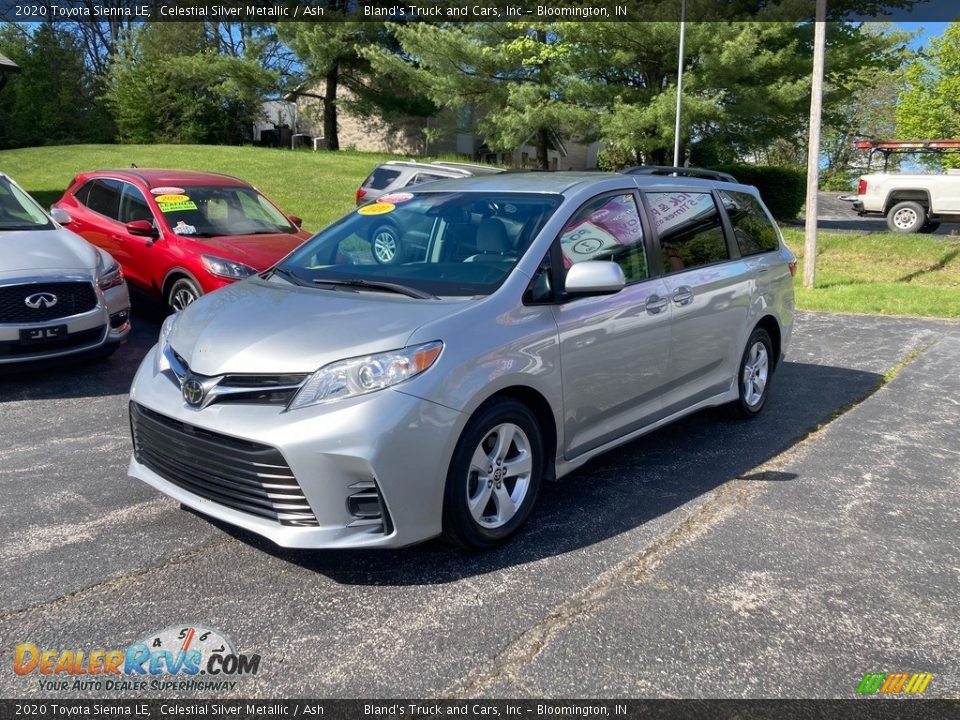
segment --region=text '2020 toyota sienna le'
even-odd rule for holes
[[[700,408],[727,404],[744,417],[757,414],[767,401],[771,377],[790,340],[794,310],[791,276],[796,263],[754,188],[729,182],[589,173],[499,175],[429,183],[420,190],[392,193],[355,210],[314,236],[271,270],[204,297],[164,322],[158,345],[142,363],[131,389],[130,411],[134,446],[129,472],[190,507],[292,547],[396,547],[442,535],[468,548],[489,548],[514,533],[529,516],[542,480],[559,478],[598,454]],[[400,232],[399,261],[383,265],[372,256],[370,229],[387,218]],[[404,232],[416,233],[416,242],[405,243]]]

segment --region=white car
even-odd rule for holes
[[[109,254],[92,246],[76,234],[62,227],[10,178],[0,173],[0,368],[29,366],[54,358],[85,356],[108,356],[125,339],[130,330],[128,290],[120,267]]]
[[[953,222],[960,221],[960,170],[951,170],[944,174],[918,174],[876,173],[863,176],[859,179],[857,198],[852,205],[859,215],[881,215],[886,217],[888,227],[892,232],[905,233],[934,232],[942,221]]]

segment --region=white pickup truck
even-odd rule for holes
[[[891,231],[903,233],[932,232],[938,228],[941,222],[960,222],[960,170],[950,170],[945,174],[911,174],[879,173],[862,176],[859,181],[857,198],[852,205],[859,215],[884,215]]]

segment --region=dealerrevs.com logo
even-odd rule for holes
[[[13,670],[18,676],[36,676],[42,691],[65,691],[92,690],[141,692],[147,690],[170,691],[215,690],[233,690],[239,677],[255,675],[260,671],[260,654],[237,652],[231,639],[220,631],[198,625],[185,625],[167,627],[159,632],[149,634],[124,649],[44,649],[33,643],[22,643],[15,646]]]

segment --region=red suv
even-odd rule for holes
[[[93,244],[109,252],[120,263],[128,282],[164,300],[173,310],[181,310],[205,292],[209,292],[272,266],[311,235],[300,228],[301,219],[286,214],[257,190],[239,179],[220,174],[158,169],[131,169],[88,172],[78,175],[53,209],[55,219]]]

